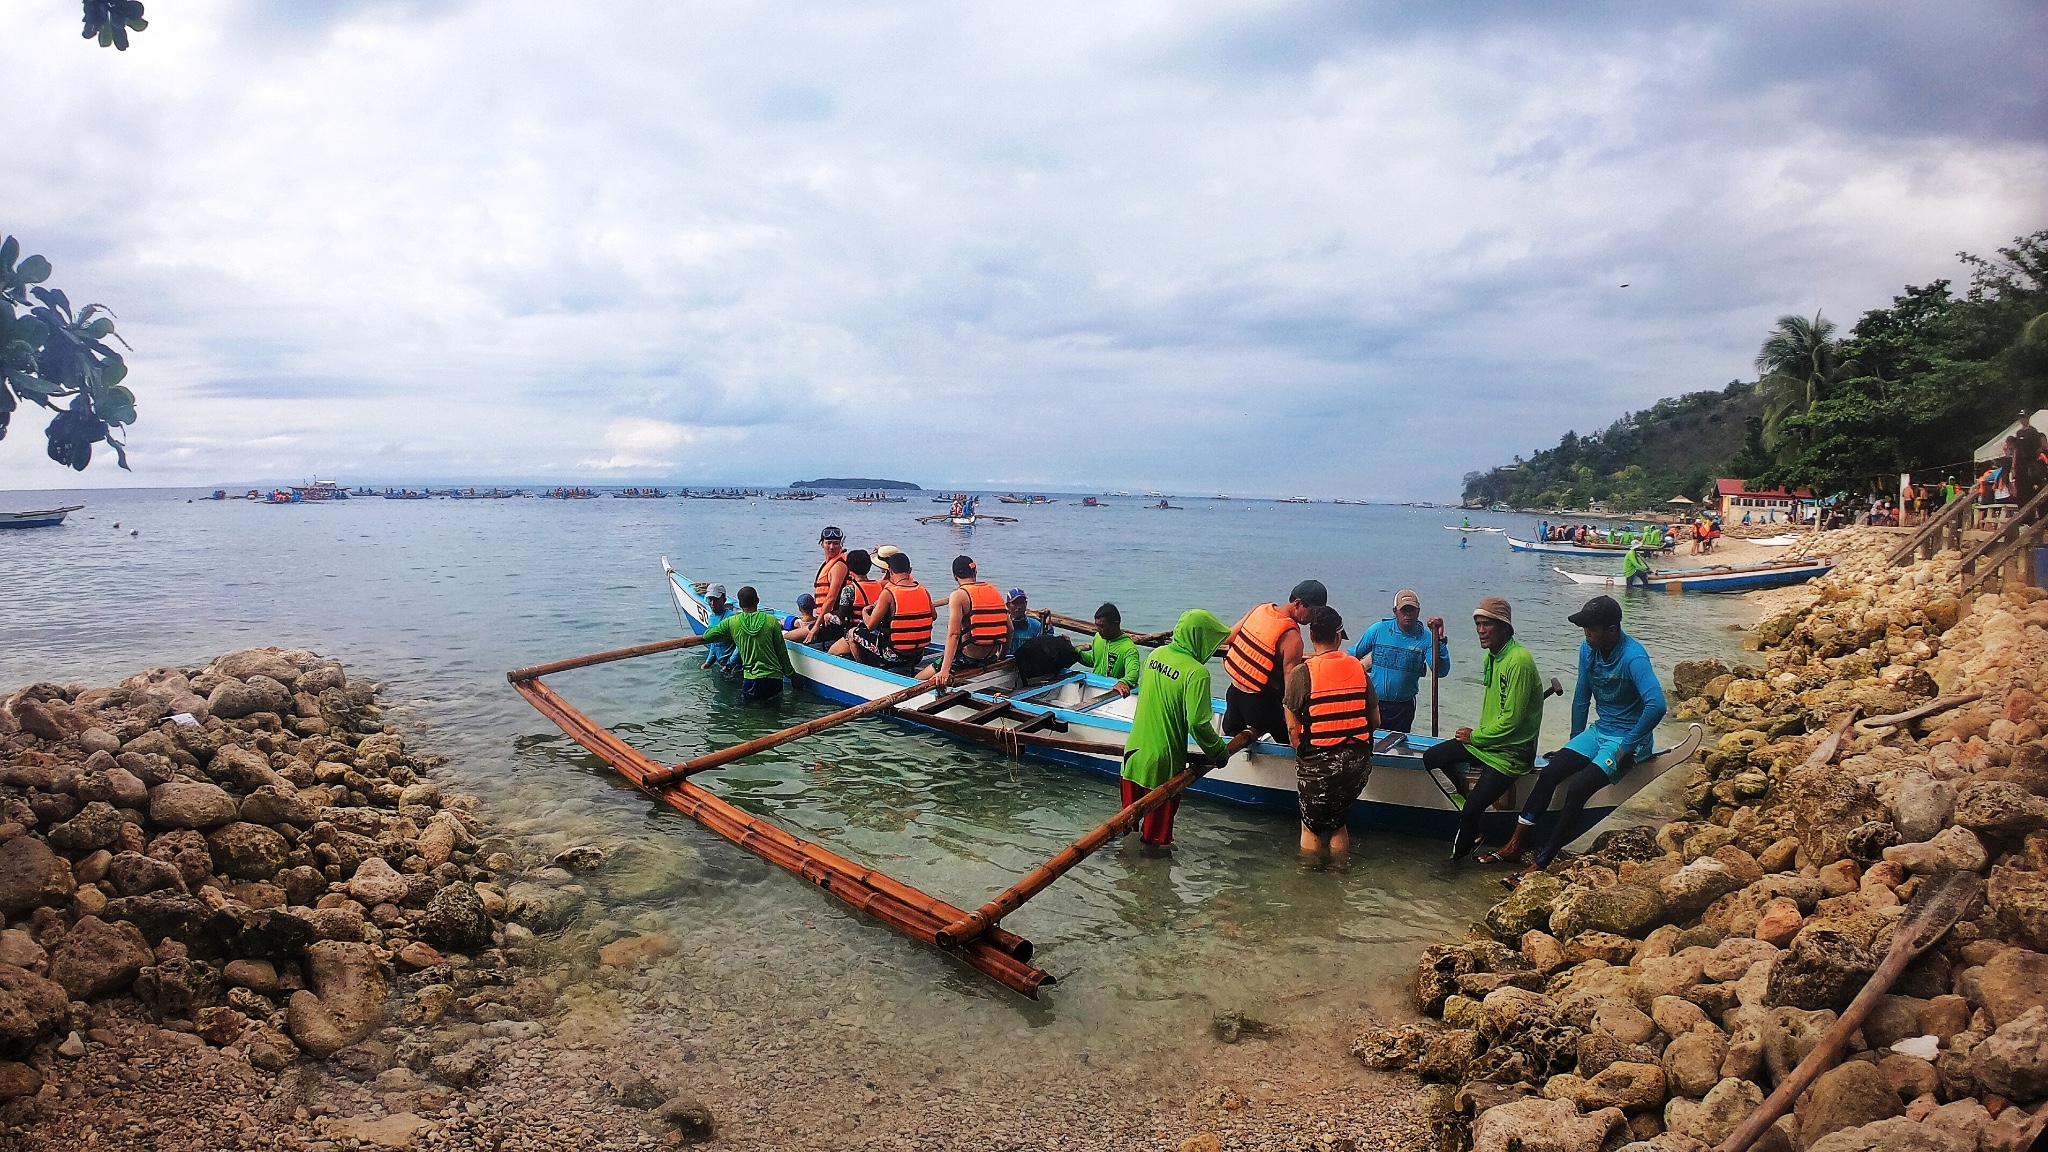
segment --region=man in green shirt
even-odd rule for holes
[[[1123,696],[1129,696],[1137,687],[1142,662],[1137,644],[1121,630],[1120,610],[1112,603],[1103,603],[1094,615],[1096,636],[1076,646],[1077,653],[1089,660],[1093,674],[1116,681],[1112,688]]]
[[[1639,546],[1631,545],[1624,558],[1624,567],[1625,587],[1640,584],[1647,589],[1651,581],[1652,567],[1642,555]]]
[[[1139,677],[1138,702],[1123,756],[1121,793],[1124,808],[1180,773],[1187,765],[1189,738],[1193,738],[1204,754],[1221,763],[1233,749],[1215,732],[1208,661],[1229,633],[1229,627],[1207,610],[1193,609],[1182,614],[1169,645],[1154,650],[1145,660]],[[1178,806],[1178,797],[1147,814],[1140,825],[1143,844],[1160,849],[1171,844],[1173,823]]]
[[[759,610],[759,593],[751,586],[742,586],[737,595],[740,611],[719,620],[704,632],[707,641],[727,641],[736,647],[743,678],[741,698],[744,703],[773,703],[780,698],[784,678],[795,674],[786,648],[781,620],[773,614]]]
[[[1485,811],[1533,767],[1542,718],[1544,692],[1532,654],[1513,637],[1512,608],[1504,598],[1485,597],[1474,611],[1475,630],[1486,653],[1483,665],[1481,718],[1477,728],[1459,728],[1453,739],[1429,747],[1423,757],[1424,768],[1453,782],[1462,797],[1463,824],[1454,842],[1452,860],[1460,860],[1478,845]],[[1468,784],[1465,776],[1476,767],[1477,779]],[[1496,863],[1490,854],[1482,854],[1479,863]]]

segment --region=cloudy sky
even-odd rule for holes
[[[49,257],[71,298],[109,303],[134,347],[133,476],[95,465],[88,483],[209,484],[335,475],[347,481],[568,478],[778,482],[819,474],[883,475],[934,484],[1108,486],[1418,499],[1455,497],[1459,476],[1666,396],[1741,377],[1776,315],[1822,308],[1843,321],[2022,233],[2048,227],[2048,9],[2027,0],[1783,0],[1693,4],[1221,0],[1124,3],[592,3],[267,1],[150,3],[151,26],[124,55],[79,40],[77,0],[11,0],[0,8],[0,69],[11,81],[0,227]],[[65,485],[30,419],[0,444],[0,489]]]

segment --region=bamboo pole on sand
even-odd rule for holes
[[[1147,814],[1177,797],[1201,776],[1225,762],[1252,741],[1252,733],[1244,732],[1233,738],[1220,762],[1199,758],[1180,773],[1127,806],[1109,820],[1076,841],[973,912],[943,926],[937,941],[944,946],[959,946],[980,936],[1120,833],[1127,831]]]

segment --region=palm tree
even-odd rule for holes
[[[1817,312],[1812,320],[1796,315],[1781,316],[1753,363],[1759,375],[1757,389],[1765,398],[1763,438],[1765,447],[1782,458],[1795,448],[1784,434],[1783,422],[1791,416],[1810,412],[1822,397],[1823,390],[1837,370],[1839,346],[1832,338],[1836,326]]]

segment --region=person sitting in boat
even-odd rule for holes
[[[1022,588],[1013,588],[1006,593],[1005,600],[1011,625],[1011,638],[1007,653],[1014,656],[1025,642],[1045,634],[1049,624],[1050,610],[1042,611],[1035,616],[1029,611],[1027,594]]]
[[[743,585],[736,593],[740,611],[728,615],[710,626],[704,634],[708,644],[723,641],[733,644],[738,652],[742,677],[741,698],[744,703],[757,704],[773,703],[781,697],[784,679],[795,674],[787,649],[780,619],[772,613],[759,610],[758,590]]]
[[[1373,737],[1381,719],[1371,680],[1357,659],[1342,650],[1343,624],[1339,613],[1325,605],[1311,611],[1308,626],[1313,653],[1290,672],[1283,696],[1290,739],[1296,750],[1297,791],[1302,827],[1298,846],[1304,856],[1342,860],[1349,851],[1348,822],[1352,805],[1364,791],[1370,775]]]
[[[871,557],[865,550],[856,549],[844,554],[847,577],[841,588],[838,600],[828,608],[821,604],[818,609],[820,620],[818,631],[820,637],[830,636],[829,644],[823,641],[814,641],[814,646],[826,646],[833,655],[849,655],[851,650],[845,639],[849,630],[860,622],[866,609],[872,605],[880,590],[880,581],[874,578],[874,567]]]
[[[949,621],[946,644],[941,659],[918,675],[941,686],[949,685],[954,672],[975,670],[1006,658],[1011,632],[1009,611],[1002,593],[993,585],[980,579],[974,559],[963,554],[955,557],[951,568],[958,587],[948,597]]]
[[[879,585],[873,603],[866,608],[860,621],[841,643],[847,651],[833,651],[904,675],[914,670],[929,643],[935,618],[934,604],[929,592],[915,579],[910,558],[899,549],[888,548],[887,579]]]
[[[1095,635],[1076,647],[1077,653],[1090,662],[1092,672],[1098,676],[1114,680],[1113,689],[1121,696],[1129,696],[1137,687],[1142,662],[1137,644],[1122,630],[1120,610],[1114,603],[1105,602],[1094,614]]]
[[[1458,861],[1478,847],[1486,810],[1520,778],[1532,770],[1543,712],[1543,689],[1533,656],[1515,639],[1511,605],[1501,597],[1485,597],[1474,610],[1475,631],[1483,648],[1481,715],[1477,728],[1460,727],[1452,739],[1430,746],[1422,756],[1425,769],[1451,782],[1462,801],[1463,823],[1453,843],[1452,861]],[[1496,862],[1496,855],[1487,852],[1478,857],[1481,863]],[[1476,779],[1468,784],[1466,776],[1476,771]]]
[[[1650,587],[1653,568],[1643,556],[1639,545],[1631,544],[1624,558],[1624,567],[1625,587],[1632,587],[1639,584],[1646,589]]]
[[[1320,580],[1306,579],[1294,586],[1284,607],[1269,602],[1252,608],[1231,630],[1224,647],[1225,668],[1231,682],[1225,689],[1226,708],[1221,727],[1224,735],[1233,737],[1242,732],[1285,741],[1287,732],[1281,698],[1287,675],[1304,659],[1300,628],[1314,608],[1327,605],[1327,592]]]
[[[785,639],[802,642],[816,624],[815,598],[812,593],[807,592],[799,595],[796,606],[798,611],[795,615],[783,618]]]
[[[1393,601],[1394,615],[1370,626],[1348,652],[1369,672],[1380,711],[1379,728],[1404,732],[1412,731],[1420,679],[1434,665],[1434,675],[1440,678],[1450,675],[1450,660],[1444,622],[1440,616],[1429,618],[1426,629],[1422,622],[1419,596],[1411,589],[1401,589]]]
[[[1623,632],[1621,605],[1604,594],[1590,600],[1567,620],[1584,631],[1572,712],[1572,737],[1562,749],[1551,753],[1526,800],[1513,835],[1497,854],[1502,860],[1513,860],[1524,852],[1538,818],[1549,808],[1554,791],[1563,786],[1565,800],[1547,840],[1522,876],[1547,868],[1574,833],[1585,804],[1596,791],[1622,779],[1637,763],[1654,755],[1655,730],[1669,708],[1650,658],[1641,643]],[[1589,707],[1597,717],[1588,725]]]
[[[840,632],[830,630],[826,620],[832,606],[838,604],[849,575],[841,528],[828,526],[821,530],[819,541],[824,557],[814,578],[813,594],[818,617],[801,641],[809,646],[820,647],[828,646],[839,638]]]
[[[1230,631],[1211,612],[1195,609],[1182,613],[1169,644],[1151,652],[1141,672],[1131,730],[1123,751],[1120,787],[1122,806],[1126,808],[1179,774],[1187,766],[1189,742],[1192,738],[1205,755],[1219,763],[1251,740],[1250,734],[1227,745],[1213,728],[1210,672],[1206,664]],[[1170,849],[1178,797],[1148,812],[1139,825],[1141,843],[1152,850]]]
[[[708,641],[705,647],[706,658],[702,666],[706,670],[715,668],[729,679],[740,674],[740,665],[737,647],[729,640]],[[708,612],[707,625],[715,624],[733,615],[735,611],[727,597],[727,589],[723,583],[710,583],[705,591]]]

